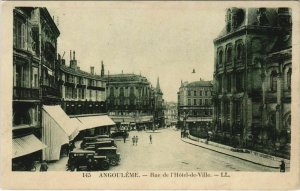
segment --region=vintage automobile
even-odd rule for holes
[[[98,140],[96,139],[103,140],[114,140],[108,137],[110,136],[106,135],[97,135],[99,136],[89,137],[84,137],[80,145],[81,148],[83,148],[83,146],[87,143],[91,142],[95,142]]]
[[[81,150],[77,150],[69,153],[69,157],[67,165],[67,168],[72,171],[76,170],[79,171],[83,169],[86,169],[87,171],[98,170],[108,170],[109,168],[109,161],[106,156],[102,155],[96,155],[95,151]]]
[[[117,147],[117,146],[114,142],[114,140],[106,140],[102,141],[99,141],[86,143],[83,145],[83,149],[87,150],[91,150],[96,151],[97,148],[102,147]]]
[[[120,153],[117,152],[117,148],[115,147],[100,147],[99,149],[98,147],[96,151],[97,155],[104,156],[106,156],[108,158],[110,165],[114,166],[118,165],[121,159],[120,157]]]
[[[125,135],[127,139],[129,135],[129,133],[127,131],[123,130],[122,131],[118,131],[114,132],[111,133],[111,138],[122,137],[122,139]]]

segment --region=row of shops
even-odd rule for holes
[[[136,118],[129,116],[110,116],[112,120],[116,123],[116,130],[137,130],[145,130],[151,128],[152,130],[153,122],[153,116],[140,116]]]
[[[68,144],[73,141],[79,140],[86,136],[94,136],[100,134],[110,134],[111,127],[113,127],[116,125],[110,117],[106,115],[94,115],[68,116],[61,107],[60,105],[42,105],[42,118],[41,139],[38,139],[36,135],[32,132],[25,135],[21,137],[17,137],[13,139],[12,151],[13,151],[13,169],[19,170],[21,166],[17,164],[23,162],[22,166],[26,166],[26,161],[30,161],[34,160],[38,161],[42,160],[51,161],[55,161],[60,159],[61,155],[61,150],[64,145]]]

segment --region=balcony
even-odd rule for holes
[[[35,89],[22,87],[14,87],[13,90],[13,99],[16,100],[38,100],[39,98],[39,89]]]
[[[43,97],[60,97],[60,93],[58,89],[51,87],[43,85],[41,86],[42,92]]]

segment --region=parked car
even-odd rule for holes
[[[96,151],[97,148],[102,147],[117,147],[117,146],[114,142],[114,140],[104,140],[106,141],[102,141],[92,142],[86,143],[83,145],[83,149],[87,150],[91,150]]]
[[[84,137],[80,145],[80,148],[83,148],[85,144],[91,142],[95,142],[99,139],[100,140],[113,140],[107,135],[97,135],[99,136],[89,137]]]
[[[110,165],[114,166],[118,165],[121,159],[120,157],[120,153],[117,152],[117,148],[115,147],[100,147],[99,149],[98,147],[96,151],[97,155],[104,156],[106,156],[108,158]]]
[[[76,150],[78,151],[73,151],[69,153],[69,157],[68,161],[67,166],[69,170],[74,171],[75,169],[78,171],[83,169],[90,170],[108,170],[109,168],[109,161],[106,156],[100,155],[96,155],[95,151],[81,150]]]
[[[122,137],[126,136],[127,139],[129,135],[130,134],[126,131],[115,131],[117,132],[112,132],[111,134],[111,138]]]

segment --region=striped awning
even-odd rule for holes
[[[32,134],[22,137],[13,139],[12,150],[12,158],[14,158],[22,156],[38,151],[47,147],[46,145],[42,143],[39,139]]]

